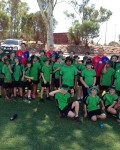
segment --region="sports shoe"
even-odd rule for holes
[[[81,122],[80,119],[80,117],[74,117],[74,118],[77,122]]]

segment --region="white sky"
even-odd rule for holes
[[[120,18],[119,20],[120,12],[120,0],[91,0],[91,3],[96,5],[94,6],[97,8],[98,8],[102,6],[106,8],[111,10],[113,14],[112,13],[112,17],[109,20],[107,26],[107,35],[106,40],[108,44],[110,41],[114,41],[114,38],[117,43],[118,41],[118,36],[120,33]],[[63,32],[67,32],[69,28],[71,25],[71,21],[66,19],[64,14],[62,13],[67,10],[70,12],[73,12],[73,8],[68,5],[68,4],[64,2],[56,5],[54,12],[54,16],[58,23],[55,30],[56,33]],[[30,8],[30,12],[34,12],[39,11],[39,6],[38,8],[37,0],[22,0],[26,2],[27,2]],[[100,28],[100,37],[97,39],[100,39],[101,37],[100,43],[104,45],[105,39],[106,23],[104,23]]]

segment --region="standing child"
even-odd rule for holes
[[[58,89],[60,86],[59,81],[60,75],[61,63],[60,65],[61,59],[60,57],[56,57],[56,61],[53,66],[53,73],[55,74],[55,78],[54,83],[56,89]]]
[[[36,97],[37,87],[39,82],[40,72],[41,67],[39,62],[38,61],[38,57],[34,55],[32,58],[32,64],[30,72],[30,77],[33,77],[33,84],[32,97],[34,100]]]
[[[16,99],[17,93],[17,89],[19,89],[19,94],[21,99],[23,95],[21,80],[22,74],[21,66],[19,62],[19,58],[17,56],[14,58],[15,64],[13,67],[13,84],[14,90],[13,88],[14,99]]]
[[[100,111],[100,97],[97,95],[98,89],[96,86],[92,86],[89,90],[89,95],[85,98],[84,103],[84,114],[85,112],[84,117],[90,116],[88,117],[90,117],[92,121],[97,121],[97,119],[105,119],[106,117],[105,113],[102,113],[101,109]]]
[[[27,96],[28,100],[31,100],[32,99],[31,96],[32,82],[33,77],[30,77],[31,63],[31,61],[27,61],[27,65],[25,69],[23,74],[24,82],[23,81],[24,85],[24,88],[28,87],[26,88],[28,89]]]
[[[111,61],[107,61],[109,62],[106,62],[106,64],[102,70],[102,74],[100,80],[100,85],[101,83],[100,90],[101,88],[101,93],[104,91],[108,91],[106,90],[110,87],[108,86],[111,86],[113,82],[113,77],[115,73],[115,71],[111,66]]]
[[[43,95],[44,89],[46,88],[47,99],[49,100],[50,99],[49,96],[49,92],[52,78],[52,67],[50,65],[50,60],[51,59],[47,58],[46,57],[45,64],[42,68],[41,74],[42,80],[41,87],[42,85],[41,90],[41,94],[40,101],[44,102]]]
[[[88,90],[90,87],[95,85],[96,83],[96,74],[94,69],[92,69],[92,63],[90,60],[86,62],[86,69],[83,70],[81,74],[80,80],[82,84],[83,92],[83,101],[85,98],[88,94]]]
[[[10,95],[11,94],[12,82],[12,72],[13,74],[10,64],[10,60],[8,59],[6,59],[4,60],[5,64],[3,66],[2,70],[4,81],[3,87],[4,89],[4,95],[6,100],[10,100],[9,94]]]
[[[46,56],[45,55],[45,51],[44,50],[40,50],[40,58],[39,59],[41,67],[43,67],[43,66],[45,63]]]

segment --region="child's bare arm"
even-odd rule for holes
[[[54,96],[56,93],[61,92],[61,89],[57,90],[56,90],[49,93],[50,96]]]
[[[83,85],[87,88],[89,88],[89,87],[84,81],[82,77],[80,77],[80,80]]]
[[[41,73],[41,76],[44,82],[45,84],[46,82],[46,81],[44,77],[43,73]]]

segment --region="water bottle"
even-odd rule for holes
[[[15,115],[11,116],[10,120],[12,121],[16,119],[18,115],[17,114],[13,114]]]
[[[102,121],[99,121],[99,126],[101,129],[104,128],[104,123],[103,125]]]

